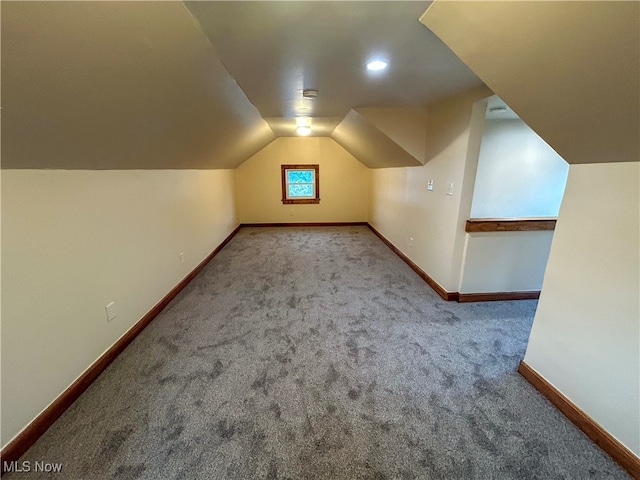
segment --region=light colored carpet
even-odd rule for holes
[[[443,301],[366,227],[244,228],[27,453],[23,459],[64,463],[62,478],[69,479],[463,479],[622,479],[628,476],[515,372],[525,348],[537,302],[531,301],[460,304]],[[7,480],[27,477],[9,473]],[[28,478],[52,478],[31,473]]]

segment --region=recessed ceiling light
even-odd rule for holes
[[[367,63],[366,66],[369,71],[380,71],[386,69],[388,66],[388,62],[384,60],[374,60]]]
[[[296,132],[301,136],[308,136],[311,132],[311,127],[309,126],[299,126],[298,128],[297,126]]]
[[[300,127],[302,126],[306,126],[310,127],[311,125],[311,119],[310,117],[302,116],[298,116],[300,117],[296,117],[296,126]]]

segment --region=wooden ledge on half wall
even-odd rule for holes
[[[557,219],[556,217],[527,217],[523,218],[469,218],[466,223],[465,231],[469,233],[478,232],[493,232],[516,231],[537,231],[554,230]]]

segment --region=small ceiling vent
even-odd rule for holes
[[[303,90],[303,97],[309,99],[316,99],[318,95],[318,90],[312,89],[307,89]]]
[[[491,112],[504,112],[508,109],[504,106],[494,106],[496,107],[492,107],[488,110]]]

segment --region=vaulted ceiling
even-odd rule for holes
[[[424,120],[424,107],[441,98],[486,84],[570,163],[640,160],[640,4],[636,2],[471,2],[428,1],[216,2],[24,2],[2,2],[2,168],[127,169],[234,168],[279,136],[293,135],[297,116],[310,117],[314,135],[330,136],[370,168],[418,165],[428,162],[430,139],[437,127]],[[364,63],[377,56],[390,61],[388,69],[377,74],[368,74]],[[318,89],[318,98],[310,101],[302,97],[302,89]]]
[[[482,83],[437,37],[417,21],[431,2],[204,2],[3,2],[2,7],[2,168],[134,169],[139,168],[234,168],[275,138],[293,134],[297,116],[310,116],[314,135],[330,136],[341,125],[343,146],[358,154],[357,138],[383,146],[381,150],[358,156],[368,166],[419,165],[425,161],[403,148],[368,116],[350,110],[355,107],[385,107],[413,110],[439,98]],[[382,56],[391,63],[383,74],[367,75],[365,61]],[[317,100],[305,100],[301,94],[306,87],[320,91]]]
[[[315,119],[342,118],[354,107],[372,107],[423,106],[434,100],[480,84],[477,77],[430,31],[417,21],[431,2],[419,1],[381,2],[377,1],[269,2],[194,2],[185,2],[212,43],[219,57],[251,101],[265,118],[290,119],[291,131],[295,130],[295,117],[307,115]],[[367,61],[376,58],[387,59],[391,65],[384,72],[372,73],[365,68]],[[302,95],[303,89],[317,89],[319,94],[316,100],[305,100]]]

